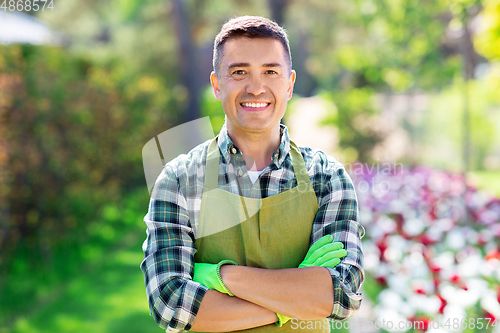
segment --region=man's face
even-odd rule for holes
[[[223,47],[223,55],[221,61],[219,75],[211,74],[211,81],[215,95],[221,102],[226,116],[226,122],[228,130],[231,134],[269,132],[279,127],[279,123],[286,110],[288,100],[292,97],[295,72],[290,72],[286,59],[284,47],[278,40],[270,38],[253,38],[240,37],[227,40]]]

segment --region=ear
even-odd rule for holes
[[[295,70],[292,70],[289,78],[288,87],[288,91],[287,89],[288,95],[288,100],[290,100],[293,94],[293,90],[296,77],[296,73]]]
[[[217,76],[214,71],[212,71],[210,77],[210,81],[213,88],[216,99],[220,101],[221,100],[220,93],[219,84],[219,80],[217,77]]]

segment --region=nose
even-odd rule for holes
[[[265,88],[261,78],[259,77],[253,76],[249,81],[246,87],[246,92],[255,96],[265,93]]]

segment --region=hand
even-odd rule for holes
[[[332,244],[333,236],[331,235],[326,235],[314,243],[308,251],[304,259],[301,264],[299,264],[298,268],[306,267],[319,266],[324,267],[333,268],[340,263],[340,258],[347,256],[347,251],[343,249],[343,243],[339,242],[333,242]]]
[[[207,287],[229,295],[234,296],[225,285],[222,280],[220,274],[220,267],[225,264],[231,264],[236,265],[237,263],[233,261],[229,260],[223,260],[217,264],[199,263],[195,263],[194,270],[193,281],[197,282]]]

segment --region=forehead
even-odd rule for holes
[[[286,60],[284,47],[279,40],[272,38],[258,38],[236,37],[228,40],[224,43],[221,61],[221,68],[227,68],[232,63],[247,63],[251,65],[259,65],[273,63],[279,63],[283,66],[286,66]]]

